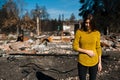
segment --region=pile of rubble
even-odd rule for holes
[[[105,51],[120,51],[120,34],[110,34],[112,35],[109,35],[105,36],[107,35],[102,35],[101,38],[101,42],[102,50]]]
[[[72,54],[76,55],[77,54],[72,48],[72,42],[62,42],[58,43],[48,42],[43,43],[39,40],[41,39],[34,39],[36,40],[30,39],[28,39],[22,42],[18,41],[17,43],[16,39],[12,40],[10,40],[11,36],[6,36],[10,38],[5,39],[7,40],[2,40],[3,38],[1,39],[0,44],[1,44],[0,47],[1,54],[5,53],[6,54]],[[101,37],[101,42],[102,50],[105,51],[120,51],[120,43],[119,39],[120,39],[119,37],[115,38],[117,37],[112,35],[107,36],[103,35]]]

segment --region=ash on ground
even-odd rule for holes
[[[11,56],[0,57],[0,80],[80,80],[78,79],[77,64],[77,55],[64,55],[60,56],[58,55],[52,56],[54,55],[45,56],[47,55],[39,56],[33,56],[21,55],[17,56],[13,55],[9,55]],[[103,71],[97,75],[97,80],[120,80],[120,57],[120,52],[103,52],[105,53],[102,57]],[[88,74],[87,78],[89,76]]]

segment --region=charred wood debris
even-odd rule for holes
[[[9,34],[10,35],[0,34],[0,54],[1,56],[13,54],[34,54],[38,55],[36,54],[41,55],[77,55],[78,53],[73,50],[72,47],[72,42],[45,42],[41,41],[47,36],[49,35],[41,35],[36,37],[35,35],[34,38],[35,39],[28,37],[24,37],[24,41],[17,41],[17,35]],[[103,52],[112,51],[120,51],[120,34],[113,34],[109,35],[101,35],[101,44],[102,50]]]

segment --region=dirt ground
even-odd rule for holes
[[[71,55],[59,56],[33,56],[23,55],[25,56],[19,55],[21,56],[9,55],[11,56],[1,57],[0,58],[0,80],[80,80],[78,79],[77,70],[77,56],[75,55],[69,56]],[[102,56],[103,71],[97,75],[97,80],[120,80],[120,52],[107,52],[106,54]]]

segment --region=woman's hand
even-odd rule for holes
[[[90,57],[94,57],[95,55],[94,51],[90,50],[86,50],[85,53],[89,55]]]
[[[85,53],[91,57],[94,57],[95,55],[94,51],[92,50],[88,50],[79,48],[78,51],[81,52]]]
[[[98,72],[101,72],[102,70],[102,66],[101,61],[98,65]]]

